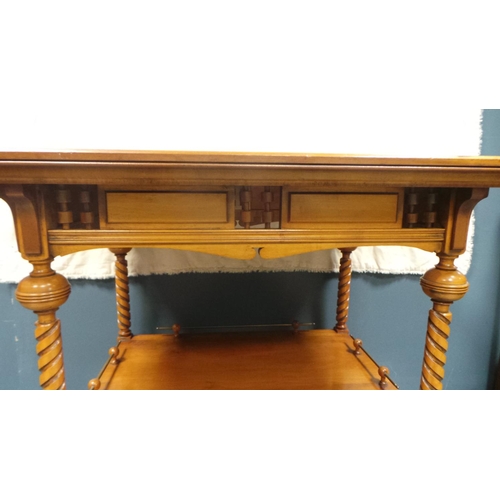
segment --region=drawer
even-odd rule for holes
[[[234,227],[234,190],[225,189],[209,191],[192,189],[184,191],[180,190],[170,191],[132,191],[110,190],[102,191],[99,196],[101,211],[101,227],[111,229],[138,228],[174,228],[178,229],[189,228],[204,228],[209,229],[230,228]]]
[[[398,189],[388,192],[345,192],[316,190],[312,191],[291,189],[284,189],[282,223],[282,228],[326,228],[347,226],[354,227],[374,227],[393,228],[402,227],[402,219],[404,196],[403,191]]]

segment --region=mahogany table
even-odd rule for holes
[[[475,205],[487,196],[489,187],[500,187],[500,157],[425,158],[386,158],[359,156],[284,154],[110,151],[68,152],[0,152],[0,195],[12,208],[19,250],[33,266],[33,272],[18,284],[16,296],[20,303],[37,314],[36,333],[41,385],[46,389],[65,389],[61,326],[55,314],[71,294],[67,279],[50,268],[53,257],[93,248],[109,248],[116,256],[116,289],[119,339],[100,375],[89,383],[89,388],[154,389],[251,388],[256,389],[395,388],[386,368],[377,366],[355,338],[351,337],[347,326],[351,275],[350,253],[358,246],[404,245],[438,253],[439,263],[421,278],[422,289],[431,299],[420,388],[441,390],[451,321],[450,304],[467,294],[467,278],[457,270],[454,260],[465,251],[470,217]],[[294,324],[286,331],[187,334],[174,325],[175,335],[132,335],[131,326],[126,254],[133,246],[191,250],[240,259],[253,259],[257,250],[262,258],[275,258],[337,247],[342,252],[336,326],[331,330],[304,331]]]

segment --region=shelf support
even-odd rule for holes
[[[349,309],[352,269],[351,254],[356,248],[345,248],[339,250],[343,253],[340,262],[337,303],[336,318],[336,325],[333,330],[338,333],[350,333],[347,325]]]
[[[128,266],[126,256],[131,249],[129,248],[111,248],[110,251],[115,254],[115,279],[116,301],[117,312],[118,334],[118,341],[126,340],[130,340],[133,336],[131,329],[130,298],[129,293]]]

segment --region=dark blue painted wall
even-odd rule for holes
[[[174,321],[186,325],[207,325],[245,323],[282,323],[296,318],[304,322],[315,322],[318,327],[331,328],[335,322],[336,274],[296,273],[254,273],[250,274],[193,274],[131,278],[132,321],[134,333],[152,332],[159,325],[171,325]],[[495,188],[476,210],[476,228],[473,261],[468,277],[471,288],[466,297],[453,306],[453,321],[444,386],[448,389],[485,389],[491,387],[498,359],[500,327],[500,191]],[[389,366],[393,378],[402,389],[418,389],[427,318],[430,302],[420,289],[418,276],[354,275],[352,289],[350,327],[353,334],[363,339],[364,346],[377,362]],[[63,339],[68,389],[85,389],[89,379],[95,377],[107,358],[107,350],[115,343],[116,325],[114,306],[114,284],[112,280],[95,281],[73,280],[71,297],[60,311],[59,316],[63,322]],[[33,332],[34,314],[23,309],[14,299],[15,285],[0,284],[0,389],[38,389],[37,359]],[[483,121],[483,155],[500,155],[500,110],[485,110]]]

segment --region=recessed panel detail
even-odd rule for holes
[[[282,222],[286,227],[293,228],[306,227],[310,225],[329,227],[348,225],[353,226],[370,224],[381,227],[401,227],[401,200],[400,193],[383,193],[309,192],[289,192],[287,201],[288,206],[285,215],[286,220]]]
[[[232,220],[234,218],[233,197],[227,192],[185,192],[181,191],[171,192],[137,192],[111,191],[105,193],[105,202],[106,210],[105,225],[110,228],[121,226],[133,227],[137,225],[146,225],[162,227],[190,228],[203,227],[221,228],[234,224]]]

